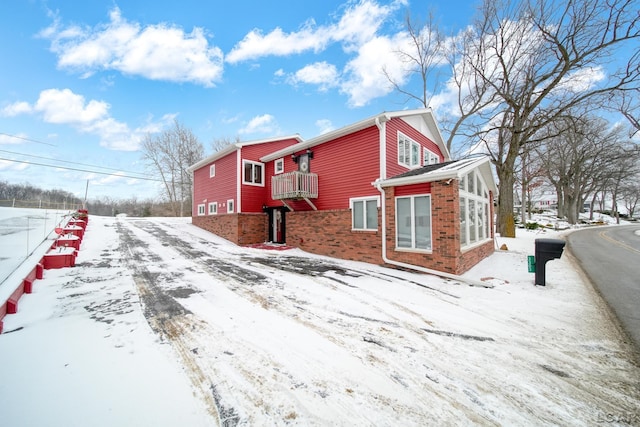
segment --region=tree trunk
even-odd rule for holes
[[[514,193],[514,181],[513,168],[508,166],[506,163],[497,167],[497,172],[500,184],[498,190],[498,209],[497,232],[503,237],[515,237],[515,225],[513,209],[514,205],[514,201],[513,197]]]

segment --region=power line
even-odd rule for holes
[[[147,176],[134,171],[130,171],[119,169],[106,167],[97,165],[87,164],[76,162],[57,159],[42,156],[20,153],[7,150],[0,150],[0,152],[18,155],[27,157],[31,157],[41,159],[63,163],[90,167],[94,167],[102,169],[116,171],[120,172],[120,171],[128,173],[137,174],[144,176]]]
[[[0,157],[0,160],[19,163],[48,167],[76,171],[85,172],[118,177],[127,178],[137,179],[151,181],[161,182],[161,180],[153,178],[140,177],[125,175],[114,173],[101,172],[93,170],[74,168],[40,163],[25,161],[10,159]]]
[[[23,140],[26,141],[50,146],[54,147],[57,145],[49,143],[36,140],[28,138],[10,134],[0,132],[0,135],[4,135],[10,137]]]

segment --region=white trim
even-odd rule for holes
[[[263,163],[245,159],[242,159],[242,184],[247,185],[263,187],[265,186],[265,164]],[[258,166],[260,167],[260,181],[262,181],[258,183],[251,181],[245,181],[245,168],[248,163],[252,166],[251,171],[251,178],[255,180],[255,172],[254,168]]]
[[[284,158],[279,158],[274,161],[274,175],[280,174],[284,172]],[[280,165],[280,168],[277,166]]]
[[[206,212],[205,204],[198,204],[197,207],[198,212],[197,213],[198,216],[204,216]]]
[[[209,166],[209,177],[211,178],[215,177],[216,166],[215,163]]]
[[[238,202],[236,207],[235,205],[235,209],[239,214],[241,211],[242,189],[242,176],[244,172],[242,168],[242,160],[241,153],[242,149],[241,148],[236,151],[237,155],[236,160],[236,173],[240,173],[240,176],[237,176],[236,187],[236,199]]]

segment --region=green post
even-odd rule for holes
[[[530,273],[534,273],[535,271],[535,257],[531,255],[529,255],[528,258],[528,272]]]

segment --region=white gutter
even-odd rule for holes
[[[382,236],[382,257],[384,262],[393,265],[400,267],[417,271],[463,282],[473,286],[488,288],[493,288],[493,285],[449,273],[431,269],[425,267],[404,263],[389,259],[386,255],[386,204],[385,191],[377,179],[373,184],[381,194],[382,204],[381,202]]]

